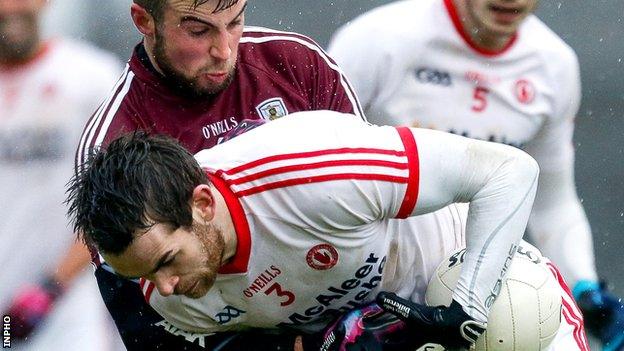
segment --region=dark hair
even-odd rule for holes
[[[191,154],[174,139],[160,135],[150,135],[145,132],[134,132],[120,137],[111,142],[108,147],[92,150],[84,163],[78,166],[75,174],[68,185],[66,202],[69,206],[68,214],[75,230],[84,243],[93,245],[104,253],[120,254],[130,245],[138,230],[146,230],[156,223],[166,223],[175,228],[192,225],[192,213],[190,203],[193,190],[198,184],[208,184],[207,177]]]
[[[158,21],[162,19],[164,12],[165,6],[168,0],[132,0],[137,4],[144,8],[149,13]],[[219,0],[215,8],[212,13],[217,13],[225,10],[237,4],[239,0]],[[194,0],[191,5],[192,8],[195,8],[212,0]]]

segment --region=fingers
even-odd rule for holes
[[[390,292],[380,292],[377,297],[377,303],[385,310],[391,313],[404,320],[410,320],[414,304],[408,300],[404,299],[400,297],[394,293]]]
[[[304,351],[302,338],[301,336],[297,336],[295,340],[294,349],[294,351]]]

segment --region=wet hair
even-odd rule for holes
[[[133,2],[141,6],[157,20],[157,21],[163,19],[164,10],[168,0],[133,0]],[[239,0],[218,0],[217,4],[214,9],[212,13],[217,13],[225,10],[237,4]],[[191,7],[195,8],[208,2],[212,0],[193,0]]]
[[[144,231],[157,223],[163,223],[175,228],[192,226],[191,197],[196,185],[208,183],[207,177],[191,154],[173,138],[160,135],[150,135],[145,132],[135,132],[123,135],[111,142],[107,148],[92,149],[84,163],[78,166],[75,174],[68,184],[67,193],[68,215],[75,231],[83,242],[94,246],[103,253],[120,254],[131,244],[138,231]]]

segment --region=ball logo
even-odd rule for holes
[[[307,254],[306,257],[307,264],[312,268],[318,270],[325,270],[329,269],[333,267],[337,264],[338,260],[338,253],[336,249],[332,246],[328,244],[319,244],[310,249]]]
[[[534,85],[529,81],[525,79],[521,79],[516,82],[515,87],[515,92],[516,96],[521,103],[526,104],[533,102],[536,94]]]

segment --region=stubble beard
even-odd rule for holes
[[[217,273],[222,263],[225,244],[223,233],[220,227],[213,224],[209,224],[203,225],[194,223],[191,228],[199,240],[201,245],[201,253],[202,257],[201,270],[198,274],[198,278],[200,282],[193,292],[191,292],[190,298],[196,299],[206,295],[215,282]]]
[[[38,32],[38,24],[36,16],[32,15],[18,15],[11,17],[0,17],[0,61],[11,63],[25,61],[33,55],[37,49],[40,40]],[[27,26],[30,32],[25,39],[18,41],[12,41],[9,39],[12,35],[7,34],[8,27],[12,25],[22,25]]]
[[[154,60],[163,73],[163,78],[166,84],[180,95],[187,98],[202,99],[210,98],[226,89],[231,84],[235,75],[236,65],[235,63],[229,72],[224,82],[218,85],[203,87],[199,85],[199,77],[189,77],[175,68],[171,61],[167,56],[165,46],[165,41],[158,28],[155,33],[154,54]]]

